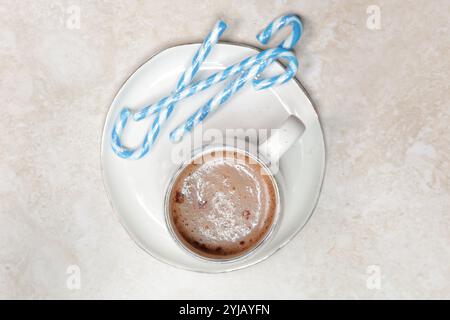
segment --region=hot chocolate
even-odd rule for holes
[[[270,231],[278,211],[278,195],[276,185],[269,171],[260,163],[242,152],[232,151],[225,152],[216,150],[204,154],[196,158],[184,168],[175,179],[169,198],[169,222],[178,239],[189,249],[202,256],[217,259],[225,259],[237,257],[247,252],[259,244]]]

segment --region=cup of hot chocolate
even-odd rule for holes
[[[281,217],[282,209],[280,190],[273,168],[283,155],[301,136],[305,129],[303,123],[295,116],[291,115],[267,140],[255,148],[243,148],[230,143],[222,145],[206,145],[192,153],[192,157],[181,165],[173,176],[166,190],[165,205],[165,218],[168,229],[176,242],[189,253],[198,258],[218,262],[228,262],[247,257],[270,240],[275,231]]]

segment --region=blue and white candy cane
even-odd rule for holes
[[[262,89],[287,82],[296,74],[298,67],[298,63],[295,54],[288,50],[281,48],[277,49],[278,56],[271,59],[261,59],[259,64],[247,69],[243,70],[241,74],[227,85],[224,89],[211,99],[204,105],[196,111],[182,124],[178,126],[171,132],[169,136],[172,141],[180,141],[184,135],[188,133],[208,116],[216,111],[225,103],[251,79],[256,89]],[[265,78],[264,87],[259,87],[262,81],[255,80],[255,77],[261,73],[276,59],[282,59],[287,60],[288,64],[286,71],[283,74],[266,79]],[[267,85],[270,81],[271,85]]]
[[[179,79],[175,93],[162,99],[155,104],[144,108],[134,113],[128,108],[122,109],[113,128],[112,135],[112,147],[115,153],[124,158],[139,159],[148,152],[158,136],[161,125],[165,122],[172,112],[176,102],[185,98],[189,97],[237,74],[238,78],[228,84],[226,88],[212,99],[207,113],[204,108],[203,117],[198,117],[203,120],[210,112],[215,110],[226,101],[248,81],[252,80],[254,87],[259,90],[275,85],[286,82],[295,75],[297,68],[297,60],[292,53],[287,71],[282,75],[266,79],[255,80],[254,77],[260,73],[272,62],[284,54],[289,61],[289,54],[278,50],[282,48],[292,49],[300,38],[302,30],[301,20],[296,16],[288,15],[274,21],[265,28],[257,37],[262,44],[266,44],[277,31],[288,25],[292,25],[292,33],[280,44],[281,48],[269,49],[246,59],[215,74],[204,80],[189,85],[197,72],[201,64],[226,27],[225,23],[219,22],[207,38],[195,56],[191,65]],[[155,113],[156,117],[151,128],[147,133],[140,147],[132,149],[121,146],[120,137],[130,116],[136,121],[141,120]],[[223,28],[215,40],[214,30],[219,30]],[[295,59],[295,72],[292,65]],[[195,119],[195,114],[189,119]]]
[[[112,131],[112,149],[119,157],[130,159],[139,159],[146,154],[154,143],[160,131],[160,127],[167,119],[170,115],[178,100],[173,100],[168,105],[167,103],[166,108],[162,114],[158,113],[153,124],[151,129],[144,138],[144,140],[140,146],[134,149],[129,148],[122,146],[120,138],[127,123],[132,113],[131,109],[123,108],[120,112]],[[224,21],[220,20],[216,24],[212,30],[205,39],[193,58],[190,66],[183,73],[178,82],[175,94],[183,89],[192,82],[200,67],[203,62],[209,54],[214,44],[216,44],[220,37],[226,29],[227,25]]]
[[[299,40],[301,36],[303,31],[303,27],[302,23],[300,19],[297,15],[290,14],[281,17],[273,21],[262,31],[257,35],[257,39],[261,44],[266,45],[277,32],[287,26],[292,26],[292,31],[287,38],[280,43],[278,46],[287,49],[293,49]]]
[[[169,104],[172,99],[178,101],[191,96],[227,79],[241,72],[245,69],[258,64],[260,59],[272,59],[272,55],[277,55],[276,49],[269,49],[251,57],[245,59],[240,62],[228,67],[222,71],[212,75],[206,79],[195,83],[185,90],[173,96],[164,98],[153,105],[142,108],[142,109],[133,115],[136,121],[144,119],[149,115],[158,112]],[[303,28],[301,20],[298,16],[290,14],[280,17],[272,22],[262,31],[257,35],[257,39],[261,44],[266,45],[277,32],[287,26],[292,26],[292,31],[289,36],[278,46],[287,49],[293,49],[301,37]],[[256,82],[257,86],[261,89],[269,87],[272,82],[265,79],[261,79]]]

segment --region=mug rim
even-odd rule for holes
[[[165,224],[174,241],[189,254],[202,260],[217,263],[229,263],[243,260],[253,254],[271,239],[273,235],[278,228],[281,214],[281,198],[279,186],[274,174],[267,164],[268,161],[260,154],[255,155],[247,150],[227,144],[214,144],[212,145],[205,145],[199,148],[192,150],[190,157],[182,162],[171,177],[168,184],[165,189],[164,208]],[[224,150],[228,149],[242,153],[251,158],[261,165],[268,174],[275,190],[276,206],[275,214],[269,230],[257,244],[241,254],[227,258],[216,258],[204,256],[189,248],[179,237],[175,231],[171,221],[170,208],[170,197],[172,193],[174,184],[177,178],[192,161],[203,154],[216,149]]]

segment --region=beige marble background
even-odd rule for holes
[[[450,0],[292,1],[26,1],[0,0],[0,99],[2,112],[0,130],[0,298],[408,298],[450,298],[450,88],[449,84],[450,62]],[[113,214],[102,184],[99,154],[102,125],[111,100],[125,79],[155,52],[176,44],[201,40],[218,17],[224,17],[231,26],[224,39],[257,45],[254,35],[273,18],[288,11],[302,15],[306,31],[297,51],[302,68],[298,76],[317,105],[326,137],[328,164],[323,190],[316,212],[302,233],[286,247],[267,261],[245,270],[221,275],[198,274],[172,268],[149,257],[133,243]],[[366,26],[368,5],[378,5],[381,10],[381,30],[372,30]],[[67,286],[67,267],[78,264],[81,271],[81,289],[72,291]],[[71,5],[81,10],[80,29],[71,27]],[[379,289],[373,280],[379,270],[381,277]]]

